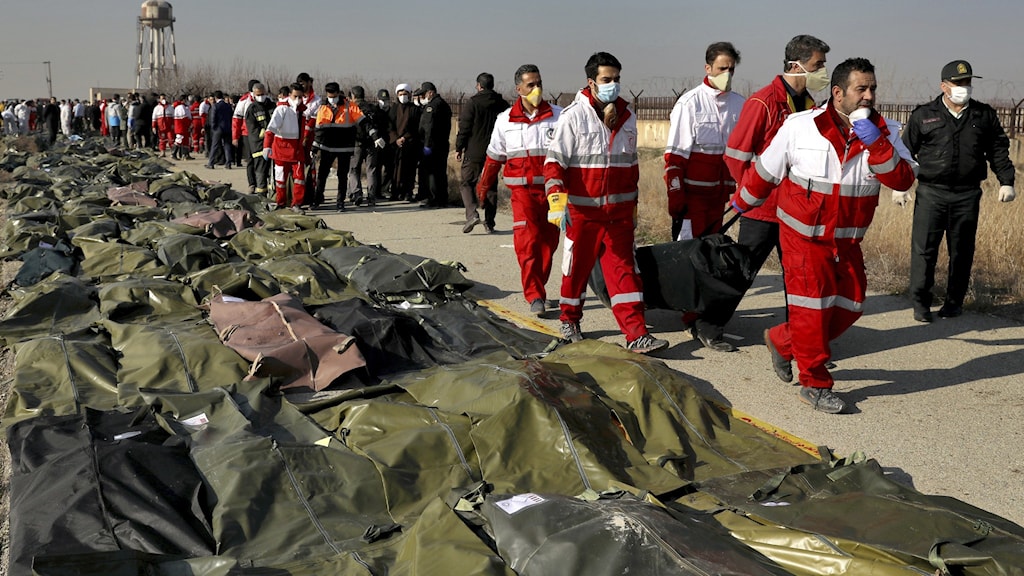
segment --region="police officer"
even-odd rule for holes
[[[421,86],[421,99],[423,110],[419,125],[420,138],[423,144],[421,161],[422,165],[420,187],[429,191],[420,207],[429,208],[441,208],[446,206],[448,202],[447,158],[450,147],[450,137],[452,122],[452,111],[449,104],[440,96],[433,82],[423,82]]]
[[[932,290],[939,247],[945,233],[947,240],[949,260],[946,297],[937,315],[942,318],[960,316],[968,286],[974,254],[982,182],[987,176],[986,161],[1000,182],[998,198],[1001,203],[1014,200],[1014,167],[1009,157],[1009,141],[992,106],[971,99],[973,71],[968,61],[956,60],[945,65],[941,72],[940,94],[934,101],[915,108],[901,137],[920,166],[913,219],[910,282],[914,319],[921,322],[932,322]],[[894,192],[893,201],[904,206],[909,200],[908,193]]]

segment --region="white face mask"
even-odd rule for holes
[[[951,86],[950,91],[949,100],[956,105],[963,105],[968,103],[972,95],[972,86]]]
[[[399,98],[399,102],[403,104],[407,104],[410,103],[411,99],[409,95],[401,95],[397,98]]]
[[[254,95],[254,97],[255,101],[262,103],[266,101],[266,96],[265,94],[262,94],[258,95]]]
[[[336,106],[340,100],[340,97],[336,96],[334,97],[328,97],[328,101],[331,105]]]
[[[710,84],[722,92],[727,92],[731,90],[732,78],[732,74],[728,71],[727,71],[713,77],[708,77]]]
[[[804,66],[798,61],[790,61],[791,64],[795,63],[805,72],[801,73],[785,73],[786,76],[804,76],[806,79],[806,90],[813,92],[823,90],[829,86],[830,80],[828,76],[827,68],[824,66],[813,72],[808,72]]]
[[[414,100],[414,104],[417,106],[422,106],[422,102],[420,98],[415,98]]]
[[[293,97],[289,97],[288,100],[289,105],[294,108],[295,107],[297,107],[301,99]]]

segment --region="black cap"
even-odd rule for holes
[[[390,95],[388,90],[386,89],[380,89],[377,95],[379,100],[385,100],[390,99]]]
[[[432,91],[436,92],[437,90],[435,86],[432,82],[426,81],[428,82],[423,82],[421,85],[421,91],[423,92]]]
[[[325,86],[325,92],[330,93],[336,93],[340,92],[340,87],[339,83],[335,82],[328,82]]]
[[[956,81],[971,78],[980,78],[982,77],[973,75],[973,70],[970,64],[964,60],[956,60],[947,64],[942,68],[941,77],[941,81]]]
[[[312,82],[313,78],[307,73],[305,72],[301,72],[303,73],[298,74],[296,81],[299,82]]]
[[[424,92],[422,88],[417,88],[412,92],[412,96],[421,96]]]

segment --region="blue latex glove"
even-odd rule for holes
[[[866,146],[870,146],[878,140],[881,136],[881,130],[869,119],[858,119],[851,124],[854,132],[857,136]]]
[[[426,156],[430,156],[432,152],[431,148],[429,147],[424,146],[423,149],[423,155]]]
[[[734,200],[733,202],[732,200],[731,205],[734,211],[740,214],[744,213],[744,209],[743,211]]]

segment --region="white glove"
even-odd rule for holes
[[[386,141],[382,138],[378,138],[374,141],[374,145],[378,148],[383,149],[386,145]]]
[[[894,190],[892,193],[892,202],[902,208],[906,207],[910,200],[910,193],[906,191],[898,191]]]
[[[269,159],[270,157],[271,152],[271,148],[267,147],[269,148],[264,148],[262,152],[262,155],[264,159]]]
[[[1013,186],[1001,186],[999,190],[998,197],[999,202],[1010,202],[1014,200],[1016,195]]]

